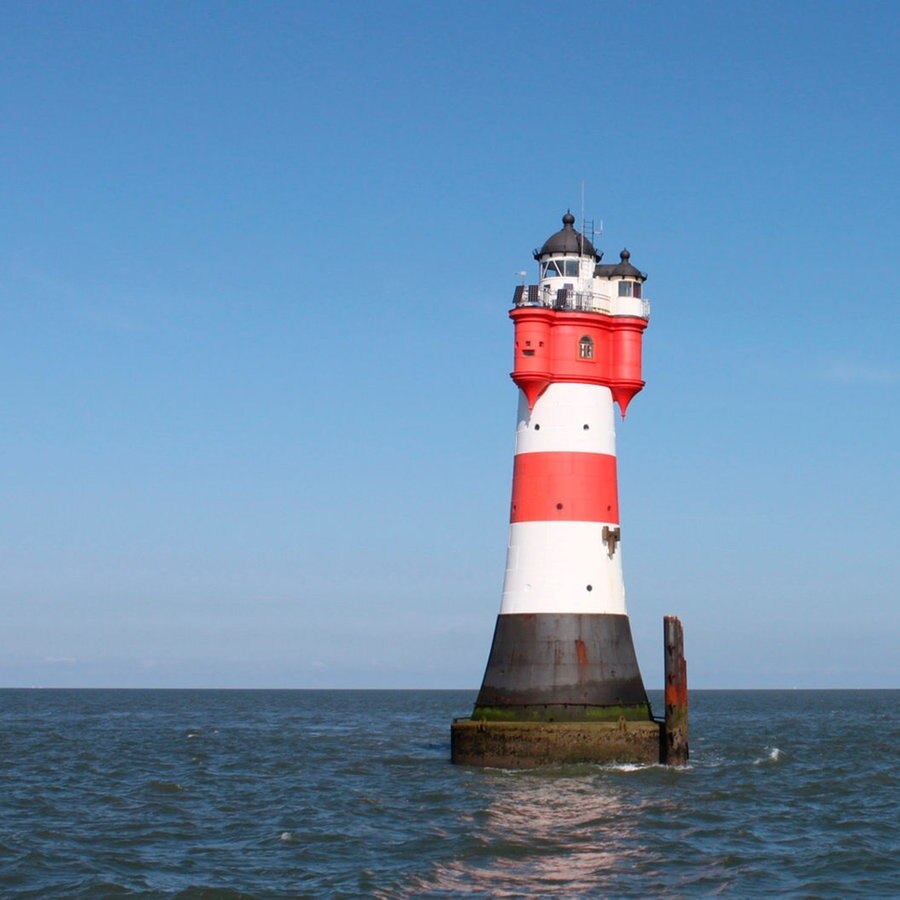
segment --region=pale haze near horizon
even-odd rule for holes
[[[692,687],[898,687],[900,322],[898,230],[899,8],[886,4],[571,4],[563,17],[538,4],[93,4],[9,3],[0,6],[2,202],[0,206],[0,617],[0,686],[478,688],[487,658],[503,577],[516,404],[508,311],[520,269],[536,280],[532,256],[569,207],[605,225],[596,242],[609,262],[627,245],[654,309],[644,344],[646,386],[617,430],[624,572],[636,647],[647,688],[661,687],[661,616],[682,617]]]

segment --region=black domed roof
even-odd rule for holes
[[[533,254],[536,260],[546,255],[555,254],[570,254],[586,256],[597,258],[597,253],[592,243],[586,238],[574,229],[575,217],[568,210],[562,219],[564,227],[548,238],[540,249]]]
[[[630,253],[627,249],[623,249],[620,254],[620,262],[617,264],[597,264],[594,271],[595,275],[607,277],[616,277],[614,276],[638,278],[643,281],[647,278],[646,274],[642,272],[630,263]]]

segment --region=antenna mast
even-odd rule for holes
[[[599,229],[595,229],[595,222],[593,218],[589,223],[585,216],[585,183],[582,178],[581,185],[581,251],[583,255],[583,245],[586,231],[590,228],[590,240],[593,244],[596,237],[603,237],[603,220],[600,221]]]
[[[583,178],[581,181],[581,226],[580,249],[579,255],[583,255],[584,243],[585,217],[585,183]]]

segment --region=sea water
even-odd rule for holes
[[[694,691],[691,696],[691,762],[687,768],[579,765],[518,772],[457,767],[449,763],[449,721],[471,710],[473,691],[262,691],[0,690],[0,897],[455,897],[567,897],[726,896],[900,897],[899,691]],[[650,693],[656,711],[661,712],[659,695]]]

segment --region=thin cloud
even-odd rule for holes
[[[829,366],[825,373],[828,380],[852,384],[885,384],[900,381],[900,368],[862,363],[837,362]]]
[[[103,284],[86,282],[80,283],[62,278],[34,263],[22,254],[8,258],[0,258],[0,296],[8,305],[14,297],[22,309],[31,309],[36,302],[42,302],[57,313],[88,324],[99,330],[123,333],[130,333],[147,331],[143,319],[133,313],[159,304],[151,297],[142,299]]]

